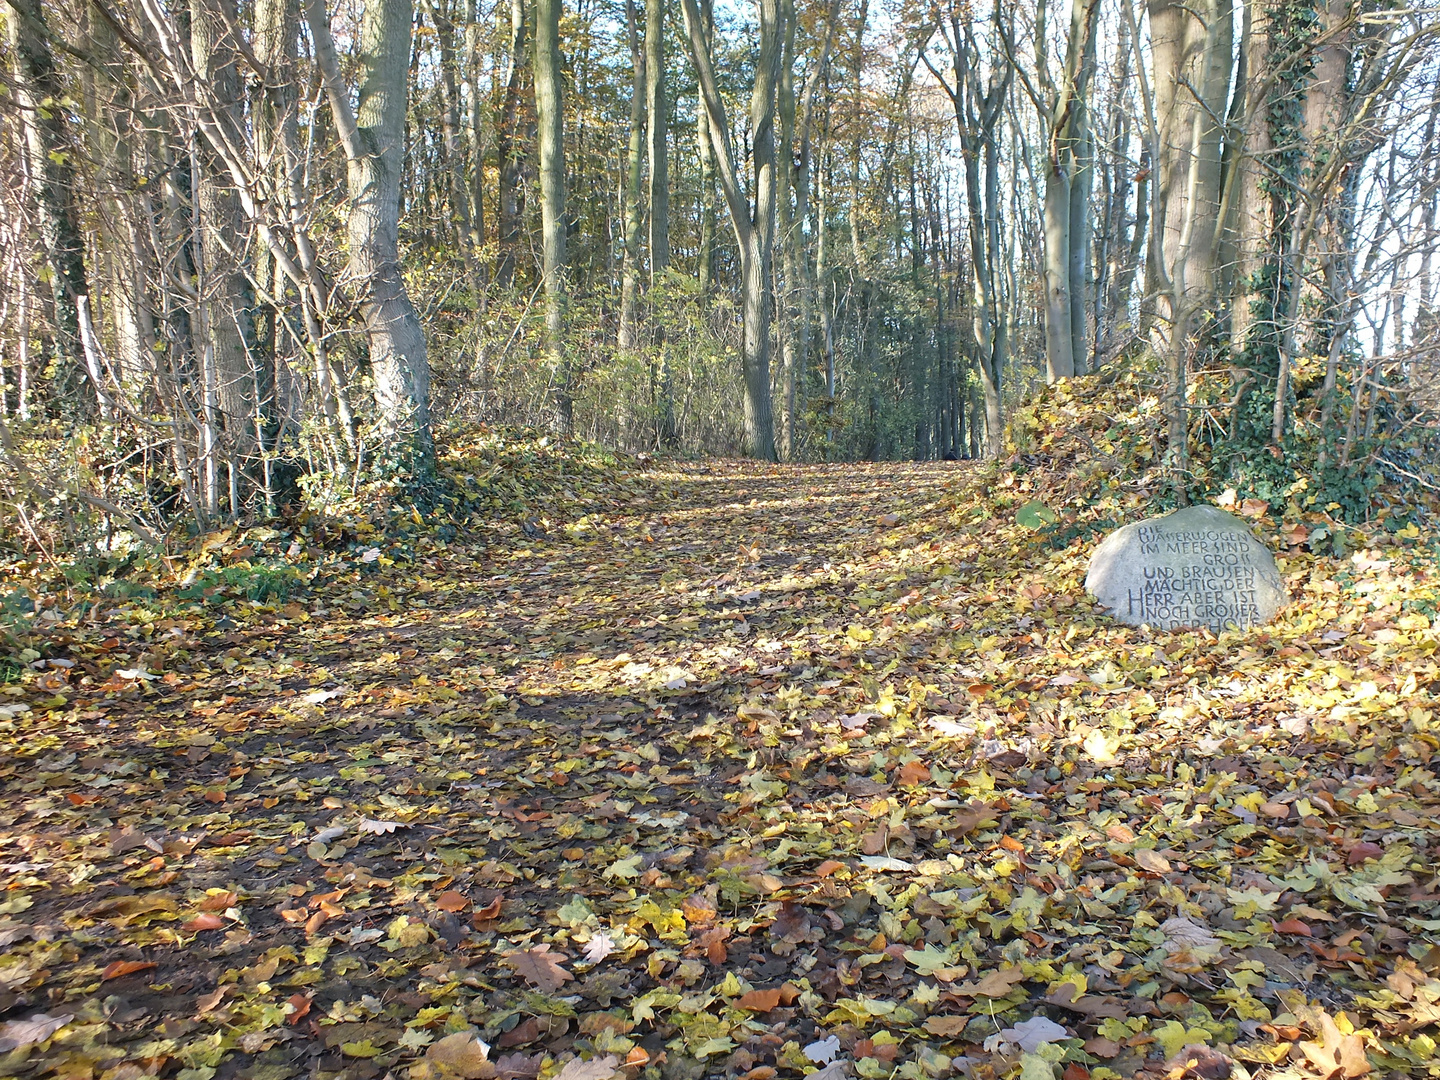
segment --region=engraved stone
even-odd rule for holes
[[[1253,627],[1270,621],[1288,600],[1272,553],[1252,534],[1244,521],[1213,506],[1195,506],[1127,525],[1108,536],[1091,556],[1085,587],[1115,619],[1130,625],[1147,624],[1158,629],[1205,626],[1217,633],[1225,629]]]

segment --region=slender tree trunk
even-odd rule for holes
[[[203,346],[212,364],[215,436],[225,469],[252,472],[257,445],[258,369],[255,351],[254,295],[246,267],[238,263],[244,248],[245,216],[228,169],[204,138],[195,139],[197,163],[195,191],[200,235],[198,248],[203,267],[200,279],[206,287],[196,302],[206,306],[204,322],[209,334]],[[237,25],[237,14],[230,0],[190,0],[190,46],[194,70],[213,95],[213,109],[224,114],[222,122],[231,130],[240,130],[245,109],[236,46],[229,28]],[[242,508],[232,504],[229,509],[232,519]]]
[[[646,0],[645,59],[648,175],[650,278],[652,288],[662,283],[670,264],[668,136],[669,105],[667,101],[664,8],[662,0]],[[673,446],[677,440],[675,421],[673,384],[663,322],[652,319],[655,338],[656,428],[657,442],[663,446]]]
[[[1072,377],[1075,373],[1070,262],[1072,239],[1071,214],[1071,178],[1066,160],[1052,160],[1046,169],[1043,210],[1045,240],[1044,247],[1044,314],[1047,382],[1052,383]]]
[[[703,95],[697,95],[696,132],[700,187],[699,198],[700,231],[697,275],[700,292],[707,295],[713,284],[717,218],[714,202],[715,168],[710,123]],[[713,0],[700,0],[700,16],[705,47],[709,51],[713,38]]]
[[[495,275],[495,282],[506,289],[513,283],[518,248],[523,232],[522,98],[523,62],[527,33],[525,0],[510,0],[510,25],[508,65],[497,132],[498,188],[497,226],[499,251]]]
[[[427,0],[440,52],[440,87],[443,99],[442,130],[445,159],[444,169],[448,177],[451,210],[454,218],[456,239],[471,289],[478,296],[482,288],[477,255],[477,243],[472,221],[470,185],[467,181],[468,169],[462,145],[459,81],[457,75],[458,60],[455,45],[454,25],[447,10],[448,0]]]
[[[562,87],[563,79],[559,42],[561,0],[536,0],[536,23],[534,57],[535,102],[538,131],[539,171],[542,218],[542,240],[544,287],[546,302],[546,349],[551,370],[552,425],[559,434],[570,435],[573,424],[572,377],[565,339],[568,298],[568,271],[566,255],[566,190]]]
[[[1152,245],[1152,258],[1161,258],[1171,268],[1184,250],[1186,288],[1192,311],[1212,310],[1220,279],[1215,239],[1221,227],[1222,171],[1222,142],[1232,67],[1233,33],[1232,0],[1203,0],[1196,10],[1176,0],[1149,0],[1152,52],[1154,108],[1161,151],[1156,166],[1157,197],[1164,212],[1162,221],[1155,221],[1156,243]],[[1159,292],[1163,276],[1152,267],[1148,292]],[[1161,314],[1174,319],[1173,305]]]
[[[41,105],[64,100],[65,91],[52,55],[42,0],[10,0],[12,10],[7,22],[29,162],[31,193],[37,208],[42,244],[48,265],[54,311],[54,353],[59,372],[61,400],[78,391],[88,375],[90,391],[102,417],[110,416],[112,405],[95,332],[85,260],[85,244],[79,226],[75,202],[75,148],[71,145],[65,109]]]
[[[369,0],[360,23],[360,54],[363,60],[358,110],[352,110],[331,36],[323,0],[308,0],[307,13],[323,84],[348,162],[350,275],[358,284],[362,317],[366,327],[375,400],[382,431],[401,464],[423,480],[432,476],[434,447],[430,424],[430,372],[423,328],[406,290],[400,268],[398,236],[402,144],[407,108],[407,85],[412,25],[411,0]]]
[[[776,288],[776,314],[780,329],[783,407],[781,456],[787,461],[795,461],[797,417],[797,366],[803,359],[803,354],[797,355],[796,327],[792,318],[791,299],[798,291],[798,268],[797,249],[799,242],[791,200],[796,188],[796,172],[793,153],[796,119],[796,101],[794,81],[794,55],[795,33],[794,0],[780,0],[779,9],[784,26],[780,68],[778,111],[780,129],[778,169],[778,228],[782,254],[780,281]]]
[[[1090,352],[1088,314],[1091,309],[1089,271],[1093,228],[1091,192],[1094,172],[1093,136],[1089,119],[1088,89],[1091,70],[1094,66],[1097,34],[1091,33],[1088,37],[1086,54],[1083,59],[1082,90],[1076,99],[1071,142],[1072,168],[1069,189],[1069,247],[1067,253],[1067,275],[1069,283],[1071,349],[1075,374],[1084,374]]]
[[[642,147],[645,141],[645,101],[646,67],[638,33],[634,0],[626,0],[627,30],[633,68],[629,135],[624,182],[621,193],[624,247],[623,253],[618,342],[621,351],[633,351],[638,345],[637,314],[640,269],[640,241],[643,217],[640,199],[642,161]],[[653,5],[659,0],[648,0]]]

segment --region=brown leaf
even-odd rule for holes
[[[999,818],[995,807],[973,800],[971,803],[956,810],[950,826],[943,831],[953,835],[965,835],[982,826],[996,823]]]
[[[553,993],[575,976],[561,966],[560,959],[549,952],[549,944],[542,944],[529,949],[508,954],[501,962],[510,967],[529,983],[546,993]]]
[[[970,1018],[966,1016],[932,1016],[925,1021],[924,1027],[927,1032],[940,1037],[954,1037],[959,1035],[965,1030]]]
[[[1105,831],[1108,838],[1119,843],[1133,843],[1136,839],[1136,835],[1130,827],[1122,823],[1117,823],[1109,826]]]
[[[1363,1040],[1359,1034],[1342,1035],[1333,1018],[1322,1010],[1317,1010],[1320,1038],[1316,1041],[1299,1043],[1300,1050],[1321,1075],[1327,1078],[1338,1077],[1348,1080],[1366,1075],[1372,1070],[1364,1051]]]
[[[1312,931],[1308,924],[1298,918],[1289,918],[1273,924],[1276,932],[1307,937],[1312,937]]]
[[[1191,1044],[1186,1046],[1162,1066],[1166,1071],[1167,1080],[1228,1080],[1232,1073],[1232,1061],[1224,1054],[1204,1044]]]
[[[878,828],[862,836],[860,845],[863,855],[877,855],[884,852],[889,836],[889,830],[884,822]]]
[[[442,911],[456,913],[464,910],[470,903],[469,899],[463,894],[454,890],[447,890],[440,893],[436,900],[436,906]]]
[[[468,1080],[487,1080],[496,1076],[496,1066],[488,1060],[486,1047],[470,1032],[457,1032],[440,1039],[428,1048],[425,1058],[450,1074]]]
[[[1384,853],[1384,849],[1372,842],[1362,841],[1352,846],[1346,854],[1346,861],[1348,866],[1353,866],[1361,864],[1369,859],[1379,859]]]
[[[681,911],[687,923],[694,927],[703,927],[713,922],[717,915],[718,909],[714,899],[702,893],[696,893],[685,898],[681,904]]]
[[[482,908],[472,912],[472,925],[478,930],[487,930],[494,929],[494,925],[500,916],[503,903],[502,896],[496,896],[491,903]]]
[[[845,864],[836,860],[828,859],[821,863],[816,867],[814,872],[817,877],[823,878],[831,876],[837,871],[845,866]]]
[[[607,1055],[602,1058],[594,1058],[586,1062],[577,1057],[566,1063],[565,1067],[555,1076],[553,1080],[609,1080],[618,1073],[619,1058],[614,1055]]]
[[[126,961],[122,960],[113,962],[104,969],[101,980],[103,982],[148,970],[156,969],[158,965],[154,962],[136,961]]]
[[[931,772],[924,763],[918,760],[909,761],[899,769],[896,776],[896,783],[901,786],[917,786],[927,782],[931,779]]]
[[[1168,860],[1153,849],[1143,848],[1135,851],[1133,856],[1137,864],[1143,869],[1150,873],[1161,874],[1169,873],[1172,868]]]
[[[1247,498],[1240,504],[1239,509],[1244,516],[1258,519],[1264,516],[1269,510],[1269,504],[1265,501],[1253,498]]]
[[[131,850],[145,846],[147,838],[145,834],[139,830],[131,827],[111,832],[110,839],[110,847],[112,855],[119,855]]]
[[[1122,1047],[1120,1043],[1112,1039],[1101,1037],[1097,1037],[1086,1041],[1082,1046],[1085,1051],[1095,1057],[1105,1059],[1113,1059],[1120,1054]]]
[[[204,912],[182,925],[182,929],[191,932],[220,929],[224,924],[224,920],[217,915],[209,912]]]
[[[761,990],[753,990],[740,997],[736,1003],[740,1008],[755,1012],[767,1012],[779,1006],[781,992],[779,988]]]
[[[288,999],[288,1003],[292,1008],[287,1017],[287,1022],[292,1025],[297,1025],[310,1013],[312,998],[297,992]]]
[[[543,1059],[543,1054],[529,1055],[518,1053],[499,1056],[494,1063],[498,1080],[533,1080],[539,1075]]]
[[[956,988],[956,993],[996,998],[1006,996],[1014,986],[1023,981],[1025,977],[1020,967],[1007,967],[990,971],[978,980],[962,984]]]
[[[199,910],[206,912],[222,912],[236,905],[239,901],[239,895],[232,890],[208,895],[198,904]]]

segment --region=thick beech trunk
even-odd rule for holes
[[[403,132],[405,123],[412,20],[411,0],[369,0],[360,23],[361,84],[357,110],[352,110],[331,36],[323,0],[307,0],[307,13],[326,95],[347,158],[349,274],[359,293],[361,312],[366,328],[375,401],[382,431],[401,464],[422,479],[432,474],[434,449],[430,421],[430,375],[425,336],[400,271],[398,235]]]

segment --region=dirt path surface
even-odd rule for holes
[[[1440,908],[1430,856],[1437,802],[1428,707],[1435,644],[1427,625],[1395,623],[1411,655],[1325,636],[1346,616],[1304,560],[1290,560],[1287,584],[1302,601],[1269,630],[1230,636],[1124,630],[1095,615],[1079,586],[1094,529],[1038,536],[1014,527],[1012,505],[1044,492],[1045,479],[1012,472],[993,502],[977,502],[970,465],[774,467],[722,462],[655,469],[577,520],[540,522],[484,551],[436,541],[394,559],[377,545],[309,597],[178,612],[133,604],[61,627],[2,708],[0,1076],[130,1078],[625,1077],[941,1076],[1154,1076],[1427,1074],[1437,1031]],[[1396,577],[1357,561],[1352,581]]]

